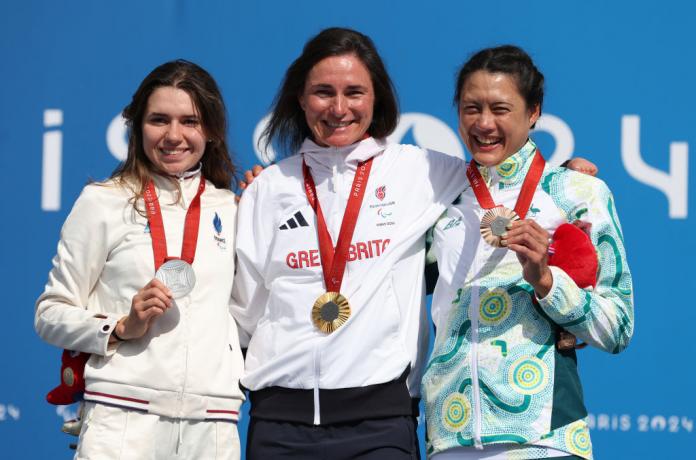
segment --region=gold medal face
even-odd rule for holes
[[[339,328],[347,321],[351,314],[350,306],[347,299],[339,293],[335,292],[328,292],[317,298],[312,309],[312,320],[315,326],[323,332],[329,334]]]
[[[503,234],[507,231],[506,226],[512,222],[519,220],[519,218],[514,211],[504,207],[498,206],[487,211],[481,219],[480,231],[484,240],[489,244],[495,247],[502,247],[501,242]]]

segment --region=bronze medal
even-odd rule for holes
[[[333,332],[340,327],[347,321],[351,314],[350,306],[348,301],[342,294],[335,292],[327,292],[317,298],[312,309],[312,320],[315,326],[323,332],[329,334]]]
[[[495,247],[503,247],[501,243],[502,237],[507,230],[507,226],[512,222],[519,220],[519,216],[513,211],[507,208],[500,206],[488,210],[482,217],[480,227],[480,231],[483,238],[487,243]]]
[[[466,174],[480,207],[487,210],[481,219],[480,230],[483,239],[492,246],[502,248],[502,236],[507,232],[507,226],[511,223],[525,218],[544,169],[545,161],[537,149],[526,175],[513,210],[495,204],[489,191],[486,183],[478,169],[477,165],[473,160],[468,164]]]

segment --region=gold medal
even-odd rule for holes
[[[351,314],[351,310],[348,300],[341,294],[337,292],[327,292],[317,298],[312,309],[312,320],[315,326],[323,332],[329,334],[339,328],[347,321]]]
[[[495,247],[502,247],[501,240],[502,240],[502,236],[507,230],[507,226],[512,222],[519,220],[518,216],[514,211],[504,207],[500,206],[489,209],[481,219],[480,231],[484,240],[489,244]]]

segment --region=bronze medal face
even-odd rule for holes
[[[329,334],[343,325],[348,319],[351,313],[350,306],[347,299],[339,293],[335,292],[328,292],[323,294],[316,300],[312,309],[312,320],[315,326],[323,332]]]
[[[519,220],[519,218],[514,211],[504,207],[500,206],[488,210],[481,219],[480,230],[483,239],[489,244],[495,247],[503,247],[501,243],[502,237],[507,230],[507,226],[512,222]]]

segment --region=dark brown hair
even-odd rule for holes
[[[287,69],[282,83],[272,105],[272,113],[268,124],[261,137],[261,144],[266,147],[273,143],[279,147],[281,154],[288,155],[296,152],[306,137],[310,136],[311,132],[306,122],[305,116],[297,98],[302,94],[308,74],[315,65],[327,57],[353,54],[361,60],[370,74],[375,93],[373,118],[367,132],[372,136],[378,138],[386,137],[394,131],[398,122],[399,110],[395,91],[391,80],[373,42],[369,37],[354,30],[343,28],[329,28],[322,31],[306,43],[302,53]]]

